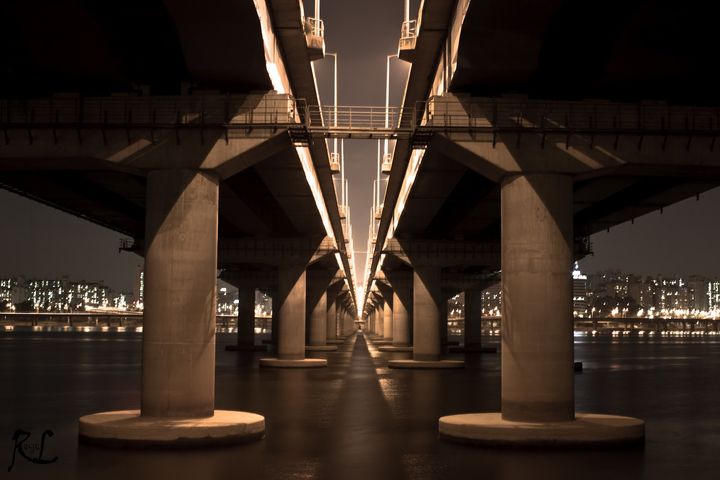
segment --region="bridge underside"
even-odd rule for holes
[[[4,59],[0,84],[3,97],[35,97],[61,92],[71,92],[87,95],[107,95],[111,93],[139,91],[154,95],[174,95],[191,88],[235,92],[273,89],[266,70],[261,30],[255,5],[252,1],[211,0],[199,8],[191,2],[143,0],[92,2],[40,0],[11,0],[3,3],[4,16],[10,20],[0,33],[0,53]]]
[[[447,139],[436,137],[429,145],[394,233],[395,238],[447,240],[500,243],[500,182],[482,175],[484,161],[479,158],[468,158],[467,152],[459,152],[458,148],[450,146]],[[575,237],[588,236],[702,193],[720,185],[720,171],[717,167],[685,165],[648,165],[624,164],[578,174],[573,177],[573,221]],[[453,157],[452,152],[460,153]]]
[[[658,100],[693,105],[718,105],[720,97],[712,79],[717,78],[718,66],[709,60],[718,44],[713,32],[718,8],[712,3],[695,0],[681,3],[608,1],[590,6],[584,3],[555,0],[528,3],[519,1],[488,0],[479,2],[470,2],[463,25],[455,74],[451,86],[452,92],[486,96],[525,94],[534,98],[578,100],[591,98],[623,101]]]
[[[114,230],[142,242],[145,227],[146,175],[144,171],[98,159],[52,158],[24,158],[0,160],[0,183],[4,188]],[[284,238],[325,235],[325,229],[299,159],[288,137],[286,141],[286,149],[267,158],[240,172],[222,180],[220,187],[219,238],[243,238],[247,237]]]

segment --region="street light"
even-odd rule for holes
[[[334,106],[333,117],[333,127],[337,127],[338,98],[338,80],[337,57],[337,53],[326,53],[326,56],[332,56],[334,61],[334,73],[333,96],[333,102]],[[337,155],[337,138],[333,138],[333,153]]]
[[[384,142],[383,156],[380,155],[380,143],[378,143],[378,153],[377,176],[377,186],[374,201],[376,206],[380,206],[381,188],[382,181],[381,176],[382,168],[382,164],[389,163],[390,156],[389,151],[389,139],[385,137]],[[398,54],[386,55],[386,75],[385,110],[385,120],[384,124],[386,131],[390,126],[389,104],[390,100],[390,60],[393,58],[398,58]]]
[[[390,58],[398,58],[398,54],[393,54],[391,55],[387,55],[386,60],[386,76],[385,115],[385,128],[388,129],[389,127],[389,107],[390,85]],[[386,137],[384,147],[384,158],[387,157],[389,148],[389,141]]]
[[[340,164],[341,182],[341,189],[340,202],[343,206],[347,205],[346,198],[346,185],[344,173],[344,143],[341,139],[340,152],[338,152],[338,139],[333,137],[333,150],[331,156],[331,161]],[[338,64],[337,53],[327,53],[326,56],[333,56],[333,70],[334,68],[333,81],[333,127],[337,127],[338,123]]]

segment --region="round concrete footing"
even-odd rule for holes
[[[327,367],[327,360],[310,358],[294,360],[273,358],[264,358],[259,360],[259,367],[282,368],[310,368]]]
[[[338,347],[335,345],[307,345],[304,349],[308,352],[324,352],[337,351]]]
[[[642,444],[644,440],[644,421],[630,417],[595,414],[576,414],[575,421],[555,422],[516,422],[503,420],[500,413],[478,413],[447,416],[439,418],[439,434],[444,438],[467,443],[492,446],[525,447],[554,446],[595,446],[619,444]]]
[[[237,443],[263,438],[265,430],[265,420],[263,416],[252,413],[236,411],[215,410],[213,417],[201,418],[168,418],[140,416],[140,410],[126,410],[98,413],[84,416],[79,419],[79,434],[81,441],[110,446],[153,446],[166,447],[199,446]]]
[[[377,346],[391,346],[392,344],[392,340],[376,340],[371,342]]]
[[[256,351],[267,351],[267,345],[227,345],[225,348],[226,351],[249,351],[247,352]]]
[[[379,345],[378,350],[382,352],[412,352],[414,347],[410,346],[394,346],[390,345],[388,346],[380,346]]]
[[[388,368],[410,369],[449,369],[464,368],[465,365],[463,361],[449,360],[426,361],[422,360],[392,360],[388,361]]]

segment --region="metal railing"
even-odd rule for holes
[[[304,31],[306,35],[318,36],[319,37],[324,37],[324,23],[322,19],[315,18],[311,17],[305,17],[303,23],[304,27]]]
[[[399,44],[399,50],[411,50],[415,48],[416,41],[417,37],[417,20],[410,20],[402,22],[401,30],[401,34]]]
[[[219,129],[224,131],[226,140],[234,130],[236,135],[251,136],[257,132],[288,130],[296,144],[308,144],[314,135],[329,138],[410,139],[413,148],[424,147],[434,133],[473,135],[491,134],[494,142],[498,133],[517,133],[518,141],[523,134],[537,134],[544,140],[546,135],[564,134],[569,142],[571,135],[593,135],[680,136],[688,138],[688,146],[693,137],[710,137],[714,140],[720,133],[720,108],[675,106],[657,103],[637,103],[540,101],[497,98],[459,100],[455,98],[436,97],[411,107],[355,106],[329,106],[309,105],[302,99],[295,99],[288,95],[240,96],[211,96],[192,95],[160,97],[126,96],[96,98],[92,97],[60,97],[32,100],[0,100],[0,132],[7,144],[11,142],[10,132],[24,130],[31,144],[34,130],[51,130],[58,142],[57,131],[75,129],[81,142],[84,130],[100,130],[105,138],[105,130],[126,130],[128,139],[139,130],[155,142],[155,133],[164,130],[200,129],[201,133],[205,130]],[[390,163],[385,157],[383,163]]]
[[[304,116],[306,129],[313,134],[321,134],[327,137],[338,138],[354,138],[377,139],[409,138],[413,131],[414,108],[374,106],[307,106],[307,112]]]
[[[720,108],[675,106],[661,103],[622,103],[579,101],[523,101],[504,99],[481,99],[461,102],[436,98],[416,107],[420,116],[417,128],[428,131],[459,131],[477,133],[499,133],[503,132],[572,135],[576,134],[599,135],[697,136],[714,137],[720,134]]]

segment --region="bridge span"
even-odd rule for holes
[[[503,293],[501,413],[442,417],[439,433],[450,438],[489,444],[588,444],[643,441],[645,424],[638,419],[575,413],[570,265],[590,251],[587,236],[720,185],[720,156],[715,146],[720,127],[720,104],[712,61],[718,39],[687,19],[714,18],[697,5],[626,7],[612,2],[601,14],[588,17],[571,1],[437,0],[422,2],[417,20],[403,21],[397,57],[412,63],[401,107],[327,106],[320,104],[312,62],[325,56],[324,27],[318,11],[310,17],[299,0],[209,0],[201,4],[155,0],[137,3],[16,0],[7,6],[11,26],[0,33],[0,46],[11,60],[0,79],[0,186],[132,237],[126,248],[142,255],[145,263],[142,402],[140,411],[102,413],[81,418],[80,434],[85,440],[109,443],[208,443],[262,437],[265,418],[255,414],[215,410],[215,292],[217,275],[239,288],[237,350],[255,349],[253,302],[258,287],[272,295],[274,356],[260,360],[261,367],[325,367],[326,360],[305,357],[308,350],[329,351],[360,324],[387,343],[380,349],[412,351],[413,360],[389,361],[391,368],[462,368],[464,362],[443,360],[449,295],[466,292],[465,348],[481,350],[481,290],[501,277]],[[387,177],[387,188],[371,208],[365,275],[357,278],[348,199],[334,184],[343,163],[325,139],[352,138],[392,141],[393,149],[376,168]],[[664,42],[669,24],[681,42],[669,49]]]

